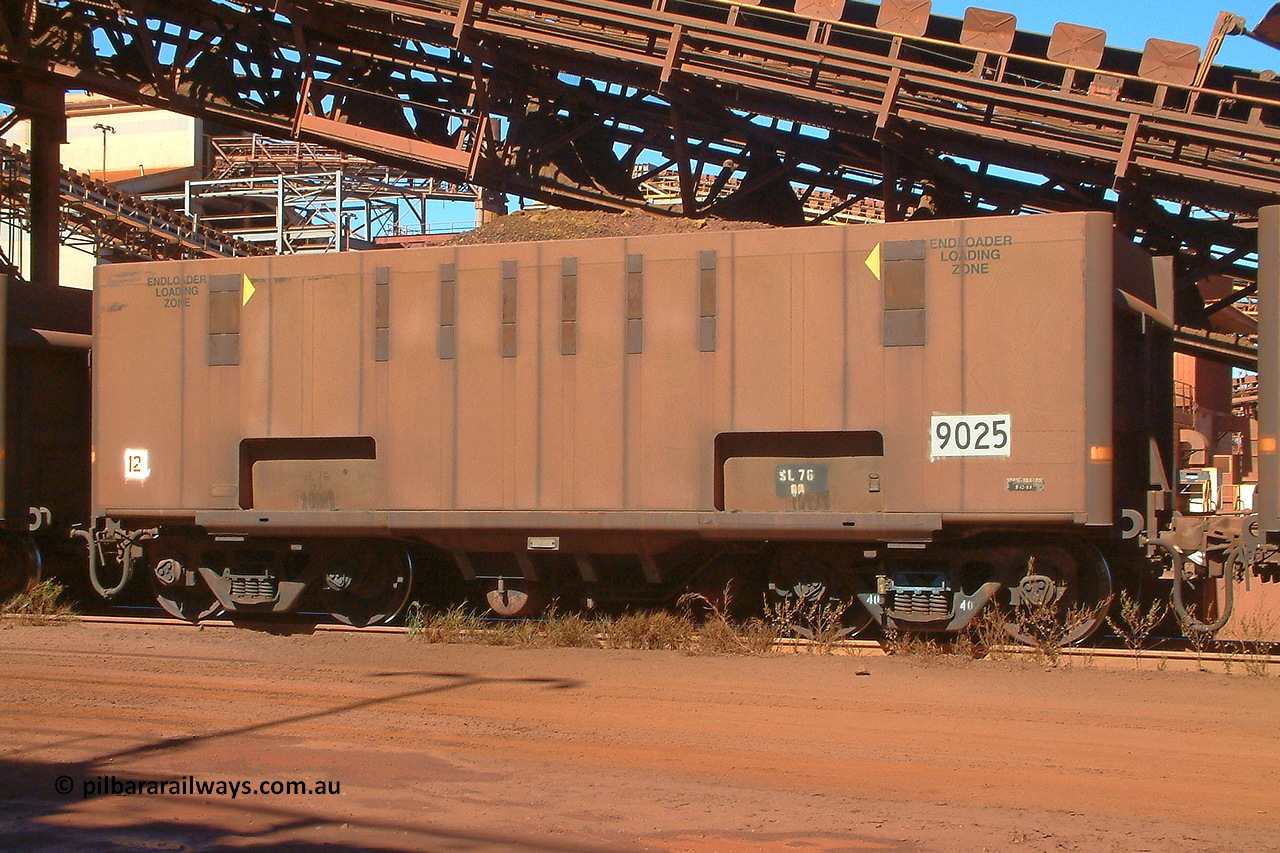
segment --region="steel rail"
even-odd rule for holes
[[[342,624],[308,620],[248,620],[210,619],[194,624],[165,616],[109,616],[71,614],[44,618],[51,622],[67,621],[116,626],[125,629],[167,628],[176,630],[239,629],[261,630],[280,634],[339,633],[380,634],[409,636],[412,632],[404,626],[368,626],[360,628]],[[1249,659],[1256,659],[1263,664],[1280,663],[1271,659],[1277,654],[1274,643],[1252,644],[1248,641],[1214,640],[1217,647],[1228,646],[1229,651],[1209,650],[1197,651],[1183,648],[1163,649],[1155,646],[1163,639],[1151,638],[1152,647],[1135,650],[1124,648],[1113,638],[1108,646],[1065,646],[1058,651],[1063,656],[1090,659],[1113,659],[1117,661],[1143,661],[1195,663],[1243,663]],[[890,655],[883,642],[872,639],[846,639],[827,644],[801,638],[780,638],[774,642],[773,653],[811,653],[814,648],[823,648],[832,654],[879,657]],[[992,647],[988,652],[988,657],[1035,657],[1040,653],[1033,647],[1012,644]],[[484,632],[459,632],[466,641],[484,644]],[[19,614],[4,614],[0,620],[20,624],[33,618]],[[931,656],[943,653],[938,648],[918,654]],[[1253,647],[1246,650],[1230,649],[1231,644]],[[904,652],[902,656],[911,657],[914,653]]]

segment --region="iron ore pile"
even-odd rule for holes
[[[623,237],[694,232],[760,229],[773,227],[766,223],[745,221],[732,221],[713,218],[694,220],[639,211],[610,212],[547,209],[523,211],[499,217],[484,225],[450,239],[444,245],[484,244],[612,237]]]

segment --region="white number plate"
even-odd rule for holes
[[[934,415],[931,420],[930,432],[930,455],[932,459],[963,456],[984,456],[1005,457],[1010,455],[1011,435],[1011,415],[1007,413],[988,415]]]
[[[143,481],[147,480],[150,474],[148,449],[125,449],[125,480]]]

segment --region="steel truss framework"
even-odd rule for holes
[[[208,180],[187,181],[180,192],[148,194],[147,199],[178,207],[206,224],[277,252],[326,251],[393,243],[398,239],[432,233],[427,204],[433,201],[475,202],[478,190],[470,184],[422,176],[313,143],[272,139],[256,136],[210,138],[211,161]]]
[[[1145,55],[1022,33],[974,30],[951,19],[927,18],[928,28],[875,23],[881,7],[861,2],[803,3],[833,20],[797,15],[785,0],[761,6],[704,0],[277,0],[265,4],[224,0],[9,0],[0,19],[0,71],[192,114],[264,134],[323,144],[424,175],[480,185],[493,197],[514,194],[565,207],[648,207],[684,215],[758,219],[783,224],[823,221],[871,197],[883,200],[886,217],[1093,209],[1114,211],[1121,228],[1155,252],[1175,253],[1183,286],[1214,272],[1250,276],[1256,211],[1280,191],[1280,104],[1272,85],[1251,72],[1215,67],[1197,87],[1195,69],[1173,55]],[[643,184],[669,168],[678,174],[679,203],[671,208],[646,200]],[[840,200],[822,213],[805,215],[808,199],[823,191]]]
[[[109,185],[73,171],[62,172],[60,191],[62,235],[64,243],[96,254],[124,259],[177,259],[207,257],[232,257],[264,253],[263,249],[165,207],[113,188]],[[26,201],[30,194],[31,164],[28,154],[18,147],[0,143],[0,222],[15,229],[28,230]],[[19,271],[11,258],[3,258],[3,271],[16,276]]]

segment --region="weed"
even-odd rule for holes
[[[527,645],[558,647],[593,647],[598,645],[599,622],[587,618],[576,612],[563,613],[559,611],[558,602],[553,601],[540,620],[519,623],[520,627],[529,627]]]
[[[626,649],[664,649],[668,650],[688,648],[694,631],[694,626],[685,617],[665,611],[629,613],[598,623],[605,648]]]
[[[1246,674],[1250,676],[1259,677],[1267,675],[1269,665],[1271,661],[1271,657],[1269,653],[1261,652],[1255,650],[1251,650],[1242,657],[1242,664]]]
[[[406,615],[406,632],[409,638],[432,643],[452,643],[474,641],[478,634],[486,628],[486,622],[466,605],[460,604],[440,613],[432,613],[415,601],[409,605]]]
[[[768,629],[763,621],[757,620],[758,624],[752,624],[752,630],[749,635],[731,622],[728,616],[732,606],[732,584],[728,584],[717,602],[699,593],[689,593],[682,596],[677,602],[692,619],[694,609],[700,609],[702,618],[696,629],[689,652],[712,654],[747,654],[756,653],[767,644],[770,649],[776,636],[770,639]]]
[[[903,650],[904,633],[894,622],[887,620],[882,627],[882,646],[887,656],[900,654]]]
[[[414,640],[421,638],[423,622],[426,616],[425,609],[419,601],[413,601],[407,607],[405,613],[405,622],[406,634],[409,639]]]
[[[1033,600],[1023,596],[1014,608],[1012,625],[1015,635],[1026,642],[1034,649],[1037,661],[1056,666],[1060,663],[1063,650],[1072,636],[1083,626],[1097,617],[1099,609],[1075,603],[1063,611],[1058,600]]]
[[[884,625],[882,645],[887,655],[923,657],[932,657],[944,654],[945,648],[936,640],[920,633],[902,629],[892,622]]]
[[[770,654],[775,650],[779,635],[775,627],[766,620],[759,618],[751,618],[739,628],[739,636],[747,654],[758,655]]]
[[[835,599],[825,601],[815,602],[809,613],[805,614],[814,648],[821,653],[828,653],[845,637],[844,615],[855,602]]]
[[[598,624],[596,620],[589,619],[577,613],[567,614],[557,622],[549,636],[554,645],[576,647],[580,648],[597,646],[599,642],[598,637]]]
[[[1107,615],[1106,621],[1110,628],[1123,638],[1126,645],[1133,654],[1136,669],[1149,633],[1163,620],[1168,610],[1166,605],[1159,601],[1152,602],[1149,608],[1144,611],[1140,602],[1129,595],[1128,591],[1122,591],[1119,600],[1120,607],[1117,620]]]
[[[804,605],[805,600],[797,596],[772,597],[766,594],[764,601],[764,619],[782,636],[801,636],[802,632],[800,625],[802,618],[799,614]]]
[[[1188,640],[1196,654],[1197,667],[1198,671],[1205,671],[1203,663],[1203,655],[1206,649],[1214,643],[1214,632],[1208,629],[1191,614],[1185,615],[1178,613],[1178,622],[1183,636]]]
[[[1242,665],[1247,675],[1258,677],[1267,676],[1275,646],[1275,637],[1280,626],[1280,618],[1272,613],[1266,613],[1260,607],[1251,613],[1238,615],[1236,621],[1236,629],[1241,639],[1234,642],[1235,651],[1239,652]]]
[[[958,654],[975,659],[981,658],[1000,659],[1006,658],[1009,639],[1007,627],[1008,618],[1002,607],[997,602],[991,601],[983,608],[956,637],[952,649]]]
[[[945,654],[946,648],[934,637],[908,631],[899,653],[919,657],[933,658]]]
[[[814,597],[791,595],[771,600],[767,595],[764,605],[765,614],[764,621],[778,637],[789,635],[811,640],[810,649],[817,653],[830,653],[847,634],[844,618],[850,608],[856,606],[855,601],[829,598],[824,595]]]
[[[955,636],[950,645],[950,654],[960,658],[976,660],[986,655],[979,645],[968,632],[962,631]]]
[[[746,654],[748,649],[737,629],[728,621],[718,618],[712,618],[703,622],[696,630],[694,643],[688,651],[704,654]]]
[[[0,607],[0,615],[18,616],[19,620],[27,624],[46,624],[59,621],[75,612],[70,604],[60,600],[66,587],[52,578],[30,585],[24,591],[14,595]]]

